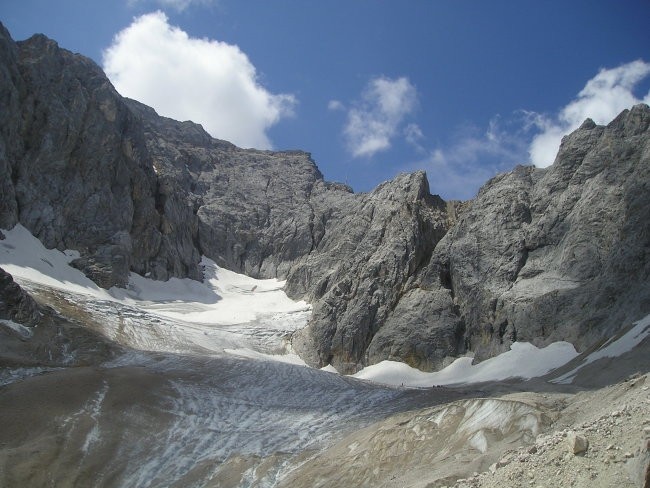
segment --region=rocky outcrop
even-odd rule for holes
[[[293,336],[293,347],[313,366],[332,364],[344,373],[384,359],[400,360],[425,370],[437,369],[470,350],[481,360],[503,351],[516,339],[542,344],[566,339],[583,348],[650,312],[649,269],[650,203],[648,199],[650,110],[644,104],[624,113],[605,128],[588,121],[564,141],[554,165],[546,170],[523,166],[489,181],[471,203],[445,202],[430,194],[425,173],[404,174],[366,194],[355,194],[345,185],[326,182],[307,152],[244,150],[209,136],[199,125],[160,117],[151,108],[120,96],[94,62],[60,48],[41,34],[16,44],[0,25],[0,100],[5,108],[0,114],[0,229],[22,223],[48,247],[79,250],[81,256],[73,263],[101,286],[125,285],[130,270],[155,279],[178,277],[201,278],[200,259],[203,254],[227,268],[256,277],[285,278],[287,294],[311,301],[314,311],[307,328]]]
[[[152,109],[132,100],[127,100],[128,105],[143,127],[147,146],[158,180],[157,203],[164,220],[163,233],[175,237],[170,248],[193,248],[224,266],[257,277],[286,276],[293,262],[312,251],[319,239],[318,218],[310,201],[313,190],[347,195],[348,190],[326,184],[309,154],[301,151],[275,152],[240,149],[227,142],[211,138],[199,125],[189,122],[179,122],[159,116]],[[183,236],[192,236],[190,241],[182,242]]]
[[[0,319],[14,321],[31,326],[36,325],[41,316],[41,313],[38,306],[29,294],[25,293],[19,285],[15,283],[11,275],[0,268]]]
[[[199,260],[204,254],[223,266],[252,276],[286,278],[290,296],[310,299],[315,305],[314,319],[299,348],[317,365],[332,362],[344,370],[351,370],[382,356],[385,346],[380,344],[369,358],[366,353],[372,338],[391,315],[412,274],[427,261],[438,240],[446,233],[450,220],[445,202],[430,195],[424,173],[405,175],[366,194],[357,195],[344,185],[326,182],[308,153],[297,151],[274,152],[240,149],[225,141],[213,139],[197,124],[166,119],[138,102],[120,97],[94,62],[59,48],[56,43],[40,35],[16,44],[2,30],[2,97],[9,101],[2,134],[3,196],[1,217],[4,228],[21,222],[48,247],[78,250],[82,256],[73,263],[101,286],[124,285],[130,271],[161,280],[172,276],[200,278]],[[407,340],[394,355],[410,354],[415,362],[435,346],[453,355],[457,344],[421,345],[428,332]]]
[[[87,325],[61,316],[52,309],[38,304],[31,295],[18,285],[10,274],[0,267],[0,369],[4,374],[0,374],[0,385],[11,375],[10,368],[21,367],[58,367],[97,364],[115,355],[121,349],[100,335],[90,330]]]
[[[432,255],[427,264],[416,259],[401,279],[391,279],[390,293],[380,292],[380,313],[371,318],[371,326],[363,322],[368,314],[354,315],[357,305],[364,310],[373,310],[372,299],[359,300],[357,283],[378,283],[377,277],[351,266],[344,252],[335,253],[353,273],[330,290],[329,295],[316,303],[310,327],[297,335],[294,345],[306,358],[305,349],[319,353],[310,360],[321,365],[329,362],[347,372],[384,359],[400,360],[425,370],[438,369],[463,352],[471,350],[480,361],[507,350],[514,340],[528,341],[540,346],[559,340],[568,340],[583,350],[650,312],[650,198],[647,190],[650,179],[650,109],[644,104],[624,112],[605,128],[587,120],[577,131],[565,138],[554,165],[546,170],[521,166],[486,183],[477,196],[462,212],[447,234],[441,219],[455,214],[438,202],[437,220],[417,219],[441,231],[404,232],[415,237],[414,256]],[[375,243],[373,247],[381,255],[382,244]],[[381,262],[389,263],[391,258],[382,254]],[[330,264],[334,256],[320,257]]]
[[[342,209],[333,202],[328,206],[334,209],[325,223],[325,235],[315,250],[293,267],[288,277],[287,290],[295,295],[306,294],[315,306],[309,326],[294,336],[293,344],[299,353],[314,364],[331,364],[341,371],[354,371],[363,365],[387,358],[410,359],[412,364],[426,367],[433,350],[437,348],[444,352],[443,356],[457,354],[458,338],[452,331],[451,337],[441,335],[428,316],[414,328],[409,323],[415,314],[421,319],[436,306],[419,302],[412,277],[429,259],[436,244],[448,231],[446,205],[441,199],[430,195],[425,174],[420,172],[400,176],[365,195],[350,195]]]
[[[59,48],[55,43],[40,34],[15,45],[3,27],[0,38],[4,78],[1,88],[1,99],[10,101],[7,112],[3,111],[1,153],[3,199],[0,221],[7,228],[20,221],[48,247],[77,249],[83,254],[77,265],[102,286],[125,283],[129,268],[145,271],[156,252],[156,243],[160,241],[159,220],[154,201],[155,176],[144,147],[143,138],[133,116],[102,72],[92,61]],[[158,271],[159,278],[169,276]]]
[[[430,270],[440,270],[458,308],[458,312],[465,324],[467,345],[482,359],[507,349],[514,340],[530,341],[540,346],[558,340],[568,340],[583,349],[647,314],[650,309],[650,202],[648,188],[650,181],[650,109],[644,104],[624,112],[605,128],[588,121],[564,139],[554,164],[546,170],[520,167],[487,183],[467,211],[439,244],[428,266]]]

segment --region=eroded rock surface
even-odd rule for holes
[[[516,340],[542,345],[559,340],[569,340],[581,350],[604,337],[609,337],[620,327],[646,316],[650,308],[650,192],[650,111],[647,105],[639,105],[622,114],[604,128],[589,121],[564,139],[554,164],[546,169],[519,167],[488,182],[471,205],[437,247],[428,268],[441,270],[458,306],[459,313],[466,326],[466,339],[479,358],[487,358],[505,350]]]

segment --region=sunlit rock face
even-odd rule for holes
[[[342,372],[353,372],[384,359],[399,360],[424,370],[435,370],[470,350],[483,359],[505,351],[515,340],[527,340],[541,346],[555,340],[568,340],[582,348],[650,312],[649,243],[650,226],[648,130],[650,111],[644,104],[624,112],[605,128],[588,122],[565,139],[554,165],[544,170],[524,166],[488,181],[471,203],[445,202],[430,193],[426,174],[420,172],[399,176],[366,194],[355,194],[345,185],[326,182],[307,152],[246,150],[210,137],[199,125],[160,117],[151,108],[120,96],[93,61],[65,50],[41,34],[16,44],[4,28],[0,30],[0,95],[5,109],[0,114],[0,229],[21,223],[48,247],[80,252],[73,264],[100,286],[126,285],[130,271],[162,281],[173,277],[202,279],[201,258],[205,255],[220,266],[255,277],[287,279],[286,291],[292,298],[309,300],[314,310],[307,327],[293,336],[294,349],[312,366],[333,365]]]
[[[554,164],[544,170],[518,166],[513,172],[495,177],[484,186],[469,208],[436,248],[429,266],[443,273],[466,326],[467,345],[482,359],[507,349],[513,341],[530,341],[540,346],[559,339],[570,341],[582,349],[603,337],[610,337],[620,326],[645,316],[650,310],[650,194],[647,190],[650,183],[650,110],[647,105],[639,105],[623,112],[607,126],[597,126],[589,121],[564,138]]]

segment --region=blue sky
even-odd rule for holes
[[[2,0],[0,18],[17,41],[41,31],[67,49],[84,54],[103,66],[120,92],[153,106],[163,115],[200,122],[216,137],[229,139],[243,147],[309,150],[327,179],[346,182],[357,191],[366,191],[403,171],[426,169],[433,192],[448,198],[471,198],[486,179],[519,163],[549,165],[561,136],[589,116],[605,124],[619,111],[640,101],[650,102],[650,3],[646,0],[486,1],[254,0]]]

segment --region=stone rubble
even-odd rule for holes
[[[582,420],[559,429],[538,435],[533,446],[525,446],[506,452],[498,462],[490,466],[489,471],[464,479],[460,479],[450,486],[456,488],[501,488],[505,486],[521,488],[562,488],[566,487],[587,488],[601,488],[650,487],[650,459],[649,451],[650,433],[648,428],[650,411],[650,394],[641,386],[650,379],[645,375],[599,391],[579,393],[574,400],[578,405],[585,401],[588,407],[578,413]],[[562,425],[576,413],[568,412],[565,420],[561,417],[557,424]],[[583,450],[584,442],[588,442],[588,449]],[[433,484],[429,488],[439,485]]]

